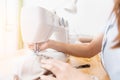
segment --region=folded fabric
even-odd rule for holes
[[[67,57],[64,53],[55,51],[46,51],[48,50],[44,51],[38,52],[40,53],[36,55],[35,53],[30,54],[26,56],[23,58],[22,59],[18,66],[16,73],[16,74],[19,78],[19,80],[34,80],[38,78],[46,72],[46,70],[41,67],[41,59],[43,59],[54,58],[59,60],[66,61],[67,59]]]

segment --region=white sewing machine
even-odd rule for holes
[[[46,9],[39,7],[25,7],[22,9],[21,18],[21,25],[22,35],[24,43],[32,43],[36,44],[34,51],[36,52],[40,52],[39,51],[37,47],[37,43],[44,42],[48,40],[54,32],[55,39],[62,42],[68,42],[68,25],[67,21],[66,21],[62,18],[58,17],[56,14],[51,12]]]
[[[38,43],[47,41],[53,34],[55,39],[55,40],[67,43],[68,41],[68,25],[67,21],[66,21],[62,18],[58,17],[55,13],[49,11],[49,10],[39,7],[23,7],[21,14],[21,27],[22,35],[24,43],[30,43],[35,44],[33,52],[35,54],[32,56],[30,56],[28,60],[26,60],[19,72],[19,75],[22,80],[32,80],[38,77],[42,74],[43,74],[44,70],[40,67],[40,62],[38,61],[42,58],[50,57],[51,58],[55,58],[61,60],[66,61],[67,56],[64,53],[56,51],[57,50],[50,50],[40,51],[38,47]],[[34,69],[31,72],[31,70],[33,67]],[[34,55],[37,54],[38,56]],[[37,56],[37,60],[36,58]],[[27,61],[29,62],[26,62]]]

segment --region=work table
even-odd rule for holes
[[[106,73],[101,64],[101,62],[99,57],[98,55],[94,57],[89,59],[90,58],[79,58],[71,56],[69,58],[69,63],[73,66],[77,66],[85,64],[90,64],[90,67],[88,68],[80,68],[79,70],[85,73],[86,74],[92,75],[98,77],[99,79],[100,80],[109,80],[109,79]],[[0,56],[0,80],[10,80],[8,79],[4,79],[7,78],[12,77],[10,76],[14,73],[15,67],[21,59],[22,57],[26,56],[25,50],[18,50],[20,51],[16,51],[15,54],[9,55]]]

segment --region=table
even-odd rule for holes
[[[77,66],[86,64],[90,64],[90,68],[80,68],[79,70],[85,73],[86,74],[92,75],[98,77],[99,80],[110,80],[102,65],[101,62],[99,55],[97,55],[91,58],[83,58],[70,56],[70,64],[74,66]]]
[[[86,68],[78,69],[81,71],[85,73],[86,74],[94,75],[95,76],[99,78],[99,80],[109,80],[109,78],[104,69],[102,66],[99,56],[98,54],[97,56],[96,56],[92,58],[81,58],[70,56],[69,59],[69,63],[73,66],[77,66],[85,64],[90,64],[90,68]],[[21,60],[21,58],[25,56],[26,54],[25,52],[27,51],[23,49],[21,50],[19,50],[14,53],[15,54],[10,55],[6,55],[0,56],[0,80],[10,80],[12,74],[14,73],[15,67],[17,64],[17,62]]]

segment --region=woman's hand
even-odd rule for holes
[[[78,70],[74,68],[70,65],[67,63],[62,62],[57,60],[51,59],[47,59],[49,60],[42,60],[41,62],[43,63],[42,66],[44,68],[51,71],[52,73],[53,71],[53,73],[56,77],[56,78],[48,76],[44,76],[40,78],[43,80],[91,80],[90,76],[87,75],[82,73]]]
[[[19,79],[18,75],[14,75],[13,78],[13,80],[19,80]]]
[[[38,43],[39,48],[40,50],[44,50],[48,48],[49,46],[48,47],[49,41],[47,41],[45,42]],[[31,43],[29,43],[27,44],[29,49],[34,50],[35,44]]]

